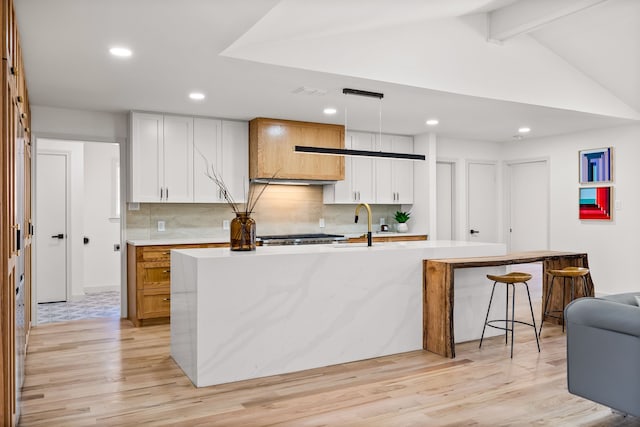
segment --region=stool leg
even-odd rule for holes
[[[495,289],[497,282],[494,282],[491,295],[489,304],[484,324],[480,342],[479,347],[480,349],[483,341],[483,338],[486,328],[489,314],[491,307],[493,297]]]
[[[538,335],[536,326],[535,321],[534,313],[533,311],[531,299],[529,289],[527,282],[523,282],[525,285],[528,297],[532,319],[533,327],[538,349],[538,352],[540,352],[540,348]]]
[[[562,306],[564,311],[564,306],[565,308],[566,306],[566,277],[564,277],[563,280],[563,301]],[[565,328],[564,316],[564,312],[563,310],[562,313],[562,331],[564,334]]]
[[[588,290],[588,286],[586,276],[587,275],[583,276],[582,275],[583,289],[583,293],[584,297],[590,296],[589,295]]]
[[[548,313],[548,307],[550,299],[550,298],[552,294],[554,283],[556,277],[552,275],[552,279],[549,288],[545,301],[545,306],[544,308],[540,326],[539,334],[537,335],[541,335],[542,328],[544,320],[544,318]]]
[[[506,284],[506,293],[505,298],[506,296],[505,307],[505,345],[509,344],[508,343],[508,322],[509,316],[508,318],[509,300],[509,284]]]
[[[510,285],[512,289],[512,303],[511,324],[511,358],[513,358],[514,335],[515,325],[515,284],[511,283]],[[507,285],[507,291],[508,289],[509,285],[508,287]],[[508,295],[508,290],[507,293]]]

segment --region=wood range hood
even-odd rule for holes
[[[343,125],[337,125],[264,118],[255,118],[249,122],[249,177],[252,182],[287,182],[305,184],[321,184],[332,183],[345,178],[345,164],[343,156],[329,156],[294,152],[295,146],[324,147],[334,149],[344,149],[345,131]]]

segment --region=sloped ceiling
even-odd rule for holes
[[[325,0],[135,0],[88,1],[84,0],[15,0],[24,53],[31,104],[102,111],[147,110],[243,119],[262,116],[334,123],[344,122],[343,109],[349,106],[349,128],[377,131],[382,106],[383,131],[415,135],[430,130],[424,122],[427,117],[439,117],[438,133],[454,137],[498,141],[511,140],[518,126],[532,126],[532,137],[558,134],[636,122],[640,117],[640,75],[638,63],[640,55],[640,2],[635,0]],[[576,10],[495,44],[487,41],[492,16],[503,10],[533,22],[524,11],[560,3]],[[344,86],[385,93],[382,105],[345,99],[341,92]],[[131,46],[134,56],[126,61],[110,57],[106,50],[115,43]],[[185,96],[194,89],[208,95],[204,102],[194,103]],[[325,105],[338,108],[339,114],[329,118],[321,113]],[[320,88],[319,94],[307,95],[294,92],[301,87]]]

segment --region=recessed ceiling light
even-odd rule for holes
[[[532,130],[528,127],[520,127],[518,130],[519,133],[527,133],[531,131]]]
[[[426,124],[430,126],[434,126],[439,124],[439,120],[437,119],[428,119],[426,122]]]
[[[202,100],[206,97],[205,96],[203,93],[193,92],[189,94],[189,98],[193,100]]]
[[[323,110],[324,114],[329,115],[331,115],[336,114],[337,110],[334,108],[328,107],[330,108],[326,108]]]
[[[129,57],[132,55],[132,51],[130,49],[122,47],[113,47],[109,49],[109,51],[113,56],[122,57]]]

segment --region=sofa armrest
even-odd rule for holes
[[[640,307],[596,298],[580,298],[571,302],[565,309],[565,318],[567,322],[616,332],[636,337],[640,337]]]

